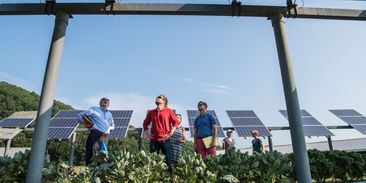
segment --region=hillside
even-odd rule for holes
[[[0,120],[7,117],[16,111],[34,111],[38,110],[38,106],[39,100],[40,99],[39,95],[34,92],[31,92],[24,89],[20,87],[7,83],[8,82],[1,81],[0,84]],[[53,114],[62,109],[73,109],[72,106],[63,103],[59,101],[55,100],[53,110]]]

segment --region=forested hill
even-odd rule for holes
[[[22,88],[8,83],[3,81],[0,81],[0,120],[9,116],[13,113],[17,111],[34,111],[38,110],[39,96],[39,95],[34,92],[31,92],[26,90]],[[53,108],[53,116],[57,111],[62,110],[73,109],[72,106],[63,103],[59,101],[55,100]]]

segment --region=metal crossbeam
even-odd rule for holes
[[[186,15],[209,16],[236,16],[259,17],[270,17],[271,15],[279,13],[285,15],[287,12],[287,7],[283,6],[268,6],[246,5],[240,5],[240,12],[234,11],[232,5],[202,4],[175,4],[153,3],[116,3],[112,5],[107,5],[104,3],[56,3],[52,12],[61,11],[65,11],[72,15],[95,14],[111,14],[120,15],[124,14],[137,15]],[[329,8],[309,8],[304,7],[300,8],[297,8],[297,16],[293,11],[290,16],[290,17],[314,19],[326,19],[349,20],[359,20],[363,21],[366,20],[366,10],[337,9]],[[25,4],[21,3],[14,3],[12,4],[0,4],[0,15],[46,15],[49,13],[46,9],[46,5],[39,3],[29,3]]]

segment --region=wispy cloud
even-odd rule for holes
[[[239,91],[239,89],[231,87],[227,85],[219,84],[204,84],[203,87],[204,87],[203,91],[205,92],[216,93],[220,93],[225,94]]]
[[[193,83],[194,79],[189,77],[184,77],[180,79],[185,83]]]

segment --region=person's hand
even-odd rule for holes
[[[149,131],[147,130],[144,131],[144,132],[147,139],[150,140],[151,139],[151,135]]]
[[[172,135],[173,136],[174,131],[172,131],[168,134],[167,135],[165,138],[165,140],[169,139]]]
[[[210,145],[210,147],[212,147],[216,146],[216,141],[214,140],[213,139]]]

